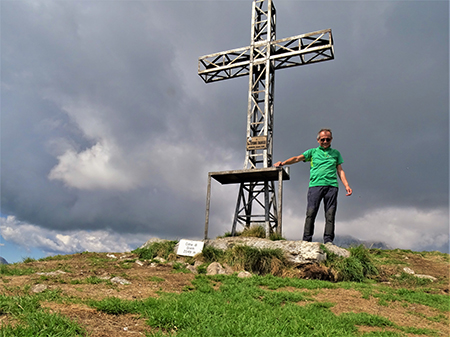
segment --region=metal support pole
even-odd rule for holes
[[[283,168],[279,168],[278,177],[278,199],[277,216],[278,220],[277,229],[277,233],[280,237],[282,234],[282,200],[283,180]]]
[[[271,228],[270,224],[270,220],[269,216],[270,212],[270,202],[269,187],[269,183],[270,182],[266,181],[264,183],[264,188],[265,208],[265,224],[266,238],[270,237]]]
[[[204,238],[206,240],[208,237],[209,216],[210,210],[211,189],[211,175],[209,172],[208,176],[207,187],[206,207],[205,223]]]

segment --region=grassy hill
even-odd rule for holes
[[[208,261],[205,255],[192,258],[177,258],[174,254],[153,250],[146,260],[142,251],[112,254],[87,252],[71,255],[61,255],[38,260],[26,259],[21,263],[0,266],[0,336],[88,336],[92,337],[141,336],[356,336],[449,336],[449,255],[435,252],[415,252],[411,251],[370,249],[366,253],[377,272],[367,276],[362,282],[333,282],[315,279],[310,272],[307,279],[301,278],[306,273],[289,267],[281,274],[277,268],[277,275],[288,275],[284,277],[269,274],[240,278],[236,274],[208,276],[204,274]],[[329,260],[328,264],[315,267],[319,270],[336,268]],[[435,279],[419,278],[416,274],[429,275]],[[164,255],[165,259],[157,260],[156,255]],[[234,265],[236,272],[241,267]]]

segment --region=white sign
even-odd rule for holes
[[[247,140],[247,150],[251,150],[266,149],[267,147],[267,136],[257,136],[253,137],[249,137]]]
[[[179,243],[179,246],[177,251],[177,255],[186,256],[194,256],[202,251],[204,244],[204,242],[199,241],[195,241],[182,239]]]

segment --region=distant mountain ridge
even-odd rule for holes
[[[345,235],[341,236],[337,235],[334,240],[334,244],[340,247],[345,248],[362,245],[367,248],[388,249],[393,249],[392,247],[385,243],[380,241],[368,241],[360,240],[349,235]]]
[[[5,265],[9,264],[3,257],[0,257],[0,265],[3,264],[7,264]]]

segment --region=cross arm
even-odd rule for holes
[[[203,56],[199,58],[198,67],[198,74],[206,83],[223,80],[237,77],[249,75],[250,53],[250,46],[236,49],[217,53]]]
[[[334,50],[331,29],[327,29],[282,39],[271,42],[272,49],[270,58],[274,61],[274,68],[279,69],[325,61],[334,59]]]

